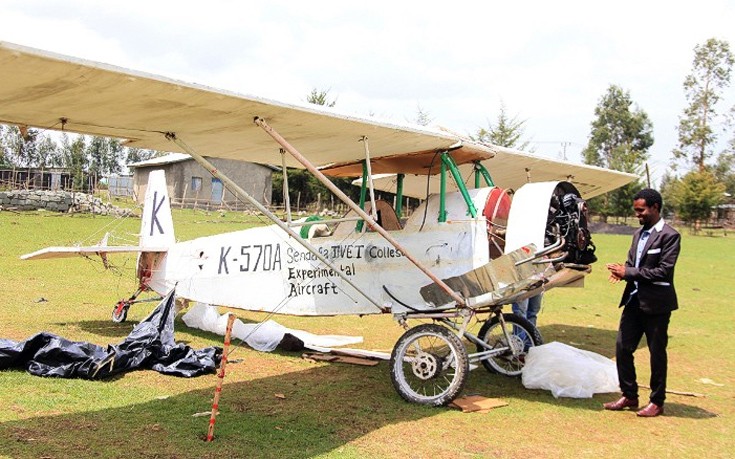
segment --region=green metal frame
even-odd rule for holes
[[[366,160],[362,160],[362,179],[361,186],[360,201],[359,206],[364,212],[366,202],[368,173],[367,172],[367,164]],[[356,224],[355,232],[362,232],[364,225],[364,220],[360,219]]]
[[[477,218],[477,210],[462,179],[460,172],[449,151],[441,152],[440,177],[440,197],[438,221],[441,223],[446,222],[447,217],[446,202],[447,170],[451,173],[459,191],[462,195],[467,207],[467,214],[473,218]],[[475,175],[475,188],[479,188],[481,184],[480,176],[483,177],[487,186],[495,186],[487,170],[479,161],[474,163]],[[397,174],[396,206],[395,209],[398,219],[402,217],[403,186],[404,182],[405,174]],[[359,207],[364,210],[368,192],[367,181],[367,164],[364,159],[362,163],[363,167]],[[364,225],[364,220],[359,220],[356,224],[355,232],[362,232]]]
[[[445,151],[441,154],[440,199],[439,222],[446,222],[446,175],[447,169],[450,171],[457,186],[467,206],[468,214],[475,219],[477,215],[477,211],[469,195],[469,193],[463,181],[458,168],[450,153]]]
[[[405,174],[399,173],[397,176],[397,181],[396,202],[396,206],[395,208],[396,214],[399,220],[402,218],[402,209],[403,189],[403,185]]]
[[[488,171],[485,167],[480,161],[476,161],[472,164],[474,164],[475,178],[475,188],[480,188],[480,179],[481,175],[484,178],[485,182],[488,187],[495,187],[494,183]]]

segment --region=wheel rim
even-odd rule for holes
[[[532,339],[530,331],[518,324],[506,324],[507,336],[504,332],[499,322],[489,327],[483,339],[492,349],[506,349],[505,351],[491,356],[486,361],[493,369],[500,373],[512,376],[516,376],[520,374],[525,364],[525,357],[529,348],[535,345]]]
[[[462,371],[457,369],[457,350],[454,344],[445,337],[435,332],[427,331],[411,337],[398,351],[394,363],[396,367],[395,376],[400,387],[414,398],[421,402],[426,403],[436,400],[451,391],[462,382]]]
[[[121,301],[113,308],[112,318],[113,322],[120,323],[126,320],[127,313],[128,309],[128,305]]]

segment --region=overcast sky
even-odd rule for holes
[[[580,162],[580,153],[588,138],[595,107],[611,83],[623,87],[653,121],[655,142],[650,165],[656,182],[665,170],[676,142],[678,118],[685,106],[682,82],[691,69],[694,47],[712,37],[727,41],[735,48],[735,2],[723,0],[692,2],[652,1],[515,1],[364,1],[184,1],[2,0],[0,4],[0,40],[21,44],[283,102],[303,102],[312,88],[327,90],[341,112],[382,117],[397,122],[415,121],[419,106],[437,124],[466,135],[496,120],[502,100],[509,114],[526,121],[525,133],[539,155],[558,158],[565,150],[567,159]],[[721,111],[735,104],[735,89],[730,88]]]

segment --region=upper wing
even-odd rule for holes
[[[165,137],[165,132],[172,132],[202,155],[265,163],[281,164],[278,145],[260,128],[253,123],[254,117],[261,117],[304,154],[316,165],[354,160],[364,157],[364,146],[359,140],[364,136],[368,137],[371,156],[375,157],[427,150],[448,148],[457,142],[456,136],[432,130],[394,125],[343,115],[314,105],[303,107],[232,93],[103,64],[68,57],[0,41],[0,123],[60,129],[87,134],[129,139],[128,146],[165,151],[182,151]],[[302,167],[288,155],[289,165]]]
[[[59,129],[88,134],[127,139],[128,146],[165,151],[182,151],[176,144],[167,140],[165,134],[171,132],[202,155],[263,163],[280,164],[279,148],[269,135],[253,123],[255,117],[262,118],[315,165],[342,164],[365,158],[363,136],[368,138],[371,159],[400,158],[390,167],[402,169],[395,172],[419,173],[426,169],[427,161],[438,150],[454,149],[453,156],[483,160],[499,186],[513,187],[526,181],[525,167],[530,166],[534,180],[563,179],[572,176],[572,182],[586,195],[603,193],[631,181],[634,176],[613,171],[554,161],[496,147],[474,144],[456,134],[417,126],[404,126],[340,114],[325,107],[292,105],[220,90],[94,62],[82,60],[0,41],[0,123]],[[417,186],[407,185],[405,194],[424,197],[426,184],[417,179]],[[288,166],[303,167],[295,159],[286,154]]]
[[[465,141],[461,148],[453,151],[452,155],[459,167],[460,173],[464,180],[470,180],[470,188],[474,183],[472,162],[480,161],[489,172],[495,185],[505,189],[517,189],[527,182],[552,181],[567,181],[573,183],[584,198],[588,199],[623,186],[637,178],[635,175],[591,166],[544,158],[519,151],[496,146],[480,145]],[[427,193],[427,181],[429,193],[438,193],[440,189],[440,160],[435,150],[410,154],[383,157],[371,161],[371,170],[374,176],[374,186],[378,189],[395,193],[397,188],[397,173],[404,173],[403,195],[424,199]],[[329,165],[321,169],[324,174],[339,177],[359,177],[362,172],[362,162]],[[449,190],[457,190],[456,184],[451,179],[447,184]],[[486,152],[491,152],[489,159]]]
[[[495,185],[504,189],[516,190],[528,182],[567,181],[575,185],[583,198],[588,199],[618,188],[636,180],[636,175],[591,166],[544,158],[513,150],[497,147],[492,147],[495,153],[493,158],[481,161],[488,171]],[[408,170],[404,178],[403,187],[403,195],[423,199],[428,193],[432,194],[440,192],[439,162],[438,157],[431,167],[432,175],[421,174]],[[373,182],[376,189],[396,193],[397,189],[397,171],[373,166],[374,177]],[[473,165],[469,163],[458,165],[461,176],[470,187],[474,186]],[[447,189],[451,191],[458,190],[452,179],[447,181]],[[336,173],[330,175],[338,175],[347,168],[335,166]],[[327,168],[322,171],[329,176],[333,168]],[[359,179],[355,184],[360,185]]]

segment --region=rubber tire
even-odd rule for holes
[[[113,307],[112,316],[111,318],[113,323],[121,323],[125,322],[127,317],[129,306],[129,305],[122,308],[121,314],[117,315],[116,313],[118,309],[118,305],[117,304]]]
[[[533,346],[538,346],[543,344],[543,339],[537,328],[530,322],[526,319],[518,315],[511,313],[504,313],[503,318],[506,324],[515,325],[522,328],[530,336]],[[489,331],[500,324],[498,316],[493,316],[490,320],[486,321],[481,327],[477,337],[484,342],[486,342],[486,337]],[[520,376],[521,371],[515,372],[508,372],[491,364],[492,359],[486,359],[481,361],[483,365],[489,372],[503,374],[507,376],[515,377]],[[484,352],[486,349],[478,345],[477,352]]]
[[[406,331],[397,342],[393,349],[390,361],[391,373],[391,378],[396,391],[408,402],[432,406],[443,406],[451,402],[463,389],[469,373],[469,361],[466,349],[461,340],[451,331],[445,327],[434,324],[422,324]],[[404,373],[405,365],[403,358],[406,350],[414,341],[423,336],[432,336],[440,338],[450,349],[456,363],[455,368],[456,373],[448,388],[439,394],[432,396],[425,396],[413,390],[405,381]]]

